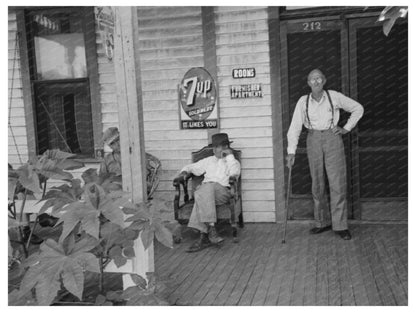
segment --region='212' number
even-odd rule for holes
[[[309,22],[305,23],[302,23],[303,29],[304,31],[315,30],[320,30],[321,28],[321,22]]]

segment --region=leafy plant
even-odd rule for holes
[[[59,219],[54,227],[62,226],[62,232],[58,240],[47,239],[40,247],[39,252],[29,257],[23,264],[27,269],[18,294],[13,296],[19,300],[32,292],[38,303],[42,305],[52,304],[60,289],[65,289],[82,301],[85,271],[100,272],[99,292],[104,293],[103,284],[104,269],[112,260],[118,268],[135,256],[133,245],[135,240],[140,236],[146,250],[155,238],[168,247],[173,248],[172,235],[163,225],[160,215],[151,202],[138,204],[134,204],[129,200],[129,195],[121,191],[121,180],[113,174],[98,175],[95,169],[88,169],[82,174],[84,184],[81,188],[81,181],[76,179],[67,179],[68,184],[52,188],[44,197],[44,203],[40,212],[51,210],[51,214]],[[149,281],[143,293],[147,299],[155,289]],[[132,297],[123,299],[125,303],[138,301]],[[102,296],[98,296],[96,301],[103,304],[107,301],[102,301]],[[137,277],[136,280],[145,280]]]

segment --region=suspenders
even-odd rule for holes
[[[331,106],[331,110],[332,116],[330,128],[332,128],[334,125],[334,109],[332,100],[330,95],[328,91],[326,89],[325,91],[327,95]],[[310,121],[309,112],[309,105],[310,93],[308,93],[306,101],[306,113],[308,121],[308,122],[310,129],[313,129]]]

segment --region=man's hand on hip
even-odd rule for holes
[[[338,126],[334,126],[336,127],[332,128],[332,132],[336,135],[342,135],[347,133],[349,132],[345,129]]]
[[[286,158],[287,164],[286,164],[288,168],[290,168],[294,165],[295,159],[295,154],[288,154]]]

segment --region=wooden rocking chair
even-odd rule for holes
[[[202,183],[204,176],[195,176],[189,172],[186,177],[180,176],[174,179],[173,184],[176,190],[174,201],[174,215],[176,220],[181,224],[188,224],[194,203],[193,194],[197,187]],[[228,203],[216,207],[217,217],[217,223],[222,223],[228,221],[231,225],[233,229],[233,238],[236,243],[237,241],[237,217],[239,227],[243,228],[244,226],[241,201],[241,178],[230,177],[230,184],[232,197]],[[213,155],[213,150],[211,146],[206,146],[200,150],[192,153],[192,163],[196,162],[202,159]],[[241,163],[241,151],[235,150],[231,148],[236,159]],[[188,191],[189,178],[191,180],[191,192]],[[181,197],[181,184],[183,191],[183,200]],[[190,192],[192,196],[190,199]]]

